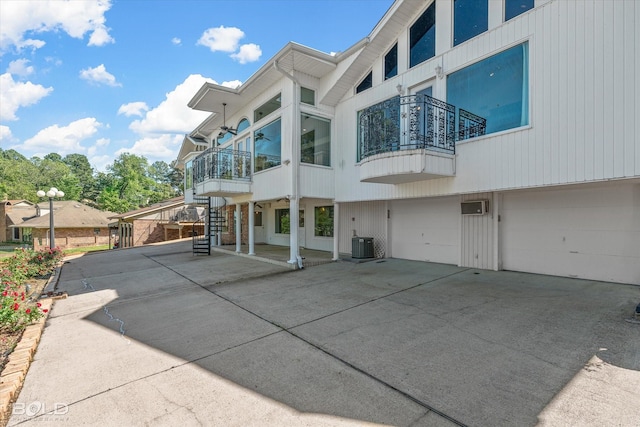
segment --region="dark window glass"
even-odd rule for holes
[[[427,60],[435,55],[435,0],[410,28],[410,68]]]
[[[451,74],[447,78],[447,102],[486,119],[486,133],[488,134],[527,125],[529,116],[528,105],[529,101],[528,92],[528,43],[523,43],[471,65]]]
[[[356,88],[356,93],[359,93],[363,91],[372,87],[372,72],[370,72],[362,81]]]
[[[315,105],[315,94],[314,90],[303,87],[301,87],[300,93],[301,99],[299,100],[303,103],[311,105]]]
[[[265,117],[271,113],[277,110],[281,107],[281,95],[279,94],[271,99],[254,111],[254,123]]]
[[[505,0],[505,21],[509,20],[533,8],[534,6],[534,0]]]
[[[472,38],[488,30],[488,0],[454,0],[454,46]]]
[[[302,130],[301,139],[301,162],[306,163],[326,166],[330,166],[331,148],[331,124],[330,120],[325,119],[304,114],[302,114],[301,119]]]
[[[322,237],[333,237],[334,227],[334,211],[333,206],[322,206],[320,207],[315,207],[314,217],[314,235]]]
[[[290,222],[289,209],[275,209],[275,233],[280,234],[290,234]]]
[[[385,80],[393,77],[397,75],[398,71],[398,48],[396,43],[391,50],[386,54],[384,62],[384,76]]]
[[[281,118],[278,119],[262,127],[254,132],[255,153],[254,156],[254,171],[256,172],[280,165],[281,163]]]
[[[263,225],[262,220],[263,222],[263,213],[260,211],[255,211],[254,214],[254,226],[261,226]]]

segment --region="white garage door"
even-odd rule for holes
[[[618,184],[599,187],[578,187],[566,190],[520,192],[504,194],[501,210],[500,235],[503,269],[616,282],[640,284],[640,184]]]
[[[459,227],[458,223],[460,215],[459,197],[448,198],[407,200],[395,201],[391,202],[390,235],[391,241],[392,257],[397,258],[453,264],[457,264],[459,256]]]

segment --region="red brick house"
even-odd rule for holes
[[[29,242],[31,238],[29,231],[16,226],[37,215],[37,209],[34,203],[26,200],[4,200],[0,202],[0,242]]]
[[[121,214],[112,214],[109,218],[117,222],[111,222],[110,226],[115,232],[118,247],[123,248],[190,237],[195,232],[199,234],[203,233],[203,224],[194,224],[202,215],[204,208],[185,205],[184,196],[180,196],[161,202]]]
[[[105,245],[110,244],[109,217],[114,213],[101,211],[76,201],[53,201],[55,240],[55,246],[65,249],[69,248]],[[23,233],[31,230],[33,241],[33,248],[37,250],[44,247],[49,247],[50,229],[50,220],[49,201],[36,205],[36,216],[9,228],[21,228]]]

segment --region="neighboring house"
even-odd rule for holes
[[[117,220],[117,222],[109,224],[111,228],[115,230],[116,241],[119,248],[136,246],[189,237],[195,234],[204,234],[204,225],[201,218],[204,213],[203,207],[185,205],[184,196],[180,196],[142,208],[121,214],[113,214],[108,218]]]
[[[37,212],[35,204],[26,200],[5,200],[0,202],[0,241],[5,242],[30,242],[31,238],[30,230],[21,228],[16,226],[31,218],[36,216]]]
[[[101,211],[76,201],[53,201],[53,211],[55,246],[64,249],[79,247],[106,245],[110,243],[109,225],[109,217],[114,213]],[[50,246],[49,240],[50,236],[50,206],[48,201],[37,204],[36,216],[14,226],[23,230],[30,229],[32,233],[33,245],[35,251]]]
[[[353,236],[373,238],[373,256],[438,262],[480,269],[511,270],[626,283],[640,283],[640,143],[638,123],[640,88],[638,60],[640,47],[640,3],[632,1],[566,0],[397,0],[367,36],[344,52],[329,54],[289,42],[236,90],[206,82],[188,104],[191,108],[213,113],[185,138],[178,160],[185,169],[186,202],[203,197],[235,214],[236,251],[246,242],[250,254],[259,242],[290,246],[290,263],[297,263],[300,247],[332,251],[335,259],[352,251]],[[211,234],[210,244],[220,244]]]

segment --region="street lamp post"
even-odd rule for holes
[[[53,187],[46,193],[42,190],[37,191],[37,197],[43,197],[47,196],[49,198],[50,230],[50,235],[49,248],[54,250],[55,246],[55,241],[53,203],[53,198],[56,197],[60,198],[64,197],[64,192],[60,191],[57,188]]]

